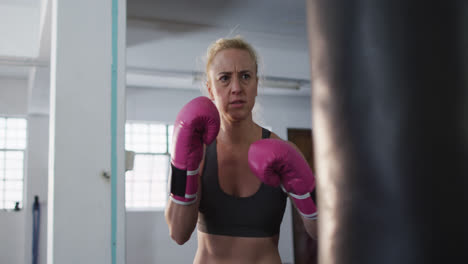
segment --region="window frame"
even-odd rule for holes
[[[127,172],[125,172],[125,210],[128,212],[160,212],[165,210],[167,204],[168,198],[168,180],[170,172],[171,144],[170,140],[172,139],[172,130],[173,124],[166,122],[153,121],[145,120],[127,120],[125,124],[135,124],[152,125],[152,124],[165,126],[165,136],[166,140],[165,152],[139,152],[131,149],[127,149],[127,131],[125,131],[125,151],[134,151],[134,157],[135,161],[138,155],[159,156],[167,156],[167,172],[164,180],[165,200],[163,206],[135,206],[127,207]],[[132,169],[135,170],[135,167]],[[148,201],[151,202],[151,200]]]
[[[9,119],[21,119],[25,121],[25,129],[24,148],[14,148],[0,147],[0,152],[6,153],[9,152],[22,152],[22,174],[21,181],[22,185],[21,194],[21,198],[18,210],[15,209],[15,207],[11,208],[7,208],[6,205],[5,195],[7,191],[6,188],[0,189],[0,212],[18,212],[22,211],[25,207],[26,195],[26,188],[27,166],[28,140],[29,140],[28,121],[27,116],[21,115],[4,115],[0,115],[0,119],[5,119],[5,121]],[[10,182],[13,180],[7,180],[5,171],[4,177],[0,179],[3,182],[4,186],[6,182]],[[0,128],[5,131],[5,141],[7,138],[7,132],[6,121],[5,126]],[[6,160],[5,165],[4,171],[6,168]]]

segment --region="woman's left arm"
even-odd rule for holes
[[[308,193],[299,193],[294,194],[294,190],[291,190],[293,183],[289,182],[288,186],[290,190],[286,187],[285,191],[287,191],[292,203],[296,208],[300,214],[304,224],[306,231],[311,238],[317,239],[317,211],[314,197],[312,192],[315,188],[315,178],[304,156],[298,147],[293,143],[289,141],[282,141],[288,143],[283,145],[271,142],[277,146],[271,148],[271,151],[275,151],[280,159],[271,159],[270,161],[288,164],[292,164],[291,168],[295,168],[291,171],[277,171],[277,173],[281,175],[281,181],[283,185],[289,181],[306,184],[298,189],[306,189]],[[272,133],[271,138],[283,140],[273,133]],[[260,178],[265,178],[264,172],[259,172],[258,174]],[[263,157],[258,159],[262,161],[269,160]],[[267,144],[263,147],[267,148],[272,147]],[[298,154],[293,155],[294,151]],[[256,148],[261,148],[264,146],[260,146]],[[285,173],[284,176],[280,174]]]
[[[317,218],[313,219],[307,218],[303,216],[300,217],[302,218],[304,225],[305,229],[309,236],[315,240],[317,240],[318,235],[317,224]],[[303,154],[297,146],[293,143],[289,141],[286,141],[292,146],[293,146],[296,151],[301,155],[304,160],[306,160]],[[272,138],[275,138],[280,139],[276,134],[272,133]],[[290,197],[292,204],[293,204],[295,208],[296,206],[292,197]]]
[[[317,220],[318,219],[311,219],[303,217],[302,218],[305,229],[308,234],[312,239],[316,240],[318,239]]]

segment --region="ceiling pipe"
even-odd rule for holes
[[[204,82],[205,78],[204,72],[192,71],[170,70],[138,67],[128,66],[126,70],[127,74],[149,76],[155,77],[176,79],[178,78],[186,84],[187,80],[191,80],[192,84]],[[279,77],[271,76],[261,76],[260,78],[262,86],[269,88],[278,88],[295,90],[299,90],[305,86],[310,86],[310,80],[300,79]]]
[[[28,67],[49,67],[49,62],[45,61],[38,60],[34,58],[26,57],[3,56],[2,56],[0,56],[0,65],[7,66]]]

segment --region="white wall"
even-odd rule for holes
[[[27,102],[28,86],[28,82],[26,78],[12,78],[0,77],[0,115],[11,115],[16,116],[20,115],[25,116],[27,113]]]
[[[25,216],[24,210],[17,212],[0,212],[0,263],[4,263],[19,264],[24,263],[24,236],[25,232],[24,225],[24,214]]]
[[[279,136],[284,139],[287,139],[287,128],[311,128],[310,96],[282,96],[264,95],[259,97],[258,95],[257,102],[260,106],[259,110],[260,114],[259,115],[262,120],[267,126],[271,126],[273,131]]]
[[[0,41],[0,56],[29,57],[36,57],[38,50],[40,11],[40,7],[41,1],[20,1],[4,0],[4,3],[0,2],[0,36],[2,36],[2,41]]]
[[[163,211],[143,212],[135,212],[129,211],[127,215],[127,263],[192,263],[196,248],[196,234],[193,235],[189,242],[182,246],[178,245],[170,239]],[[202,94],[197,90],[176,90],[141,88],[127,88],[127,120],[145,120],[172,123],[181,107],[190,100]],[[257,100],[261,106],[259,114],[263,124],[271,127],[274,132],[284,139],[287,139],[287,128],[311,128],[310,97],[304,96],[282,96],[260,95]],[[281,257],[283,262],[293,262],[292,219],[289,201],[281,229],[279,247]]]

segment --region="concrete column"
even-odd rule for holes
[[[124,193],[123,189],[124,175],[124,118],[125,94],[124,62],[125,54],[125,0],[118,0],[119,16],[117,30],[118,35],[117,106],[117,131],[111,131],[111,99],[112,29],[112,0],[59,1],[55,0],[52,7],[51,92],[50,100],[48,216],[48,263],[124,263]],[[117,159],[119,164],[116,177],[118,182],[117,225],[117,256],[112,257],[111,200],[111,180],[101,176],[104,172],[111,174],[111,133],[117,133]]]

